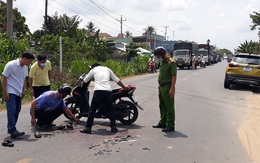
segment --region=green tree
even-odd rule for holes
[[[58,16],[58,14],[56,11],[55,14],[52,16],[48,16],[47,23],[47,34],[52,34],[61,36],[65,36],[72,37],[70,38],[76,37],[79,24],[81,21],[79,17],[80,16],[75,15],[70,17],[65,14]],[[43,22],[42,30],[44,30],[44,24]]]
[[[226,53],[227,54],[231,54],[233,53],[229,50],[225,48],[223,49],[217,49],[216,52],[217,54],[221,54],[222,56]]]
[[[23,16],[21,14],[16,7],[12,12],[13,14],[13,31],[15,32],[16,36],[18,39],[27,37],[25,36],[30,33],[30,31],[27,25],[25,24],[26,18]],[[7,4],[2,1],[0,1],[0,32],[2,33],[6,33],[7,23]]]
[[[129,37],[134,35],[130,32],[130,31],[126,31],[124,35],[125,37]]]
[[[145,33],[143,33],[144,37],[145,35],[148,43],[148,41],[151,42],[152,40],[152,33],[155,32],[155,28],[153,26],[149,26],[144,29]],[[148,49],[148,47],[145,48]]]
[[[243,53],[247,53],[251,54],[256,52],[257,44],[257,43],[252,41],[252,39],[249,43],[247,40],[245,42],[240,44],[240,47],[239,45],[237,49],[234,50],[237,52]]]
[[[73,38],[76,34],[76,32],[78,28],[78,26],[81,21],[80,19],[79,21],[79,16],[75,15],[71,17],[69,17],[65,14],[63,14],[60,18],[61,31],[65,33],[65,37],[66,36]]]
[[[87,25],[86,26],[87,30],[87,34],[90,35],[94,34],[96,30],[97,26],[96,28],[94,23],[90,21],[90,23],[89,21]]]
[[[255,11],[254,10],[253,14],[250,14],[250,18],[252,19],[252,23],[253,23],[250,27],[251,30],[255,30],[257,26],[260,26],[260,11],[259,13]]]
[[[137,57],[138,53],[137,55],[137,49],[139,46],[139,44],[137,43],[132,42],[128,44],[127,43],[126,48],[127,62],[131,61],[132,58]]]
[[[104,40],[99,37],[99,34],[100,30],[99,30],[94,34],[96,35],[90,36],[87,38],[86,39],[85,45],[88,53],[88,57],[92,59],[94,59],[100,61],[105,61],[111,57],[109,56],[113,53],[114,49],[113,40]]]

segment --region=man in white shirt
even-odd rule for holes
[[[6,100],[7,116],[7,126],[8,132],[11,136],[11,138],[16,138],[24,135],[26,133],[22,132],[19,132],[16,128],[16,122],[17,124],[19,114],[21,110],[22,101],[22,97],[25,95],[26,89],[26,78],[28,75],[28,67],[32,62],[35,58],[33,54],[29,53],[23,53],[21,58],[19,58],[16,60],[9,61],[5,66],[4,70],[2,73],[2,79],[1,79],[3,91],[3,95],[5,102]]]
[[[96,110],[100,104],[101,103],[105,103],[106,107],[108,110],[108,116],[110,120],[111,133],[115,133],[119,131],[116,127],[116,118],[112,105],[112,90],[109,82],[110,80],[111,79],[124,89],[128,89],[127,88],[113,72],[112,70],[107,67],[101,66],[97,63],[96,63],[91,66],[91,69],[89,73],[85,76],[84,81],[86,83],[92,79],[93,77],[95,82],[93,98],[92,99],[91,105],[88,116],[87,124],[85,129],[79,131],[81,132],[91,134],[91,130],[93,123],[96,111]]]

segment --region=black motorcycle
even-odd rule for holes
[[[129,125],[135,122],[138,116],[138,108],[142,110],[144,109],[138,104],[138,103],[133,94],[136,89],[137,88],[133,85],[128,85],[129,90],[124,90],[121,88],[113,89],[112,92],[113,105],[115,114],[117,118],[121,123]],[[71,96],[65,99],[65,103],[73,114],[78,118],[84,117],[88,117],[89,108],[91,107],[89,104],[89,92],[88,87],[90,83],[90,82],[86,83],[82,82],[86,74],[82,74],[74,85],[75,85],[72,90]],[[98,108],[95,115],[95,118],[108,118],[108,114],[105,105],[101,103]],[[66,118],[71,119],[67,114],[64,114]]]

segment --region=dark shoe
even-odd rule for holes
[[[111,126],[111,133],[117,133],[118,131],[117,127],[115,126]]]
[[[175,131],[175,128],[165,127],[167,128],[163,128],[162,131],[163,132],[170,132]]]
[[[166,128],[166,125],[158,124],[157,125],[153,125],[153,128]]]
[[[11,138],[17,138],[26,134],[24,132],[20,132],[16,130],[17,131],[12,132],[11,134]]]
[[[65,129],[65,126],[63,125],[59,125],[57,128],[57,130],[61,130]]]
[[[6,140],[2,142],[2,146],[9,147],[14,147],[14,145],[10,140]]]
[[[86,129],[81,129],[80,132],[83,133],[91,134],[91,128],[89,127],[84,128]]]

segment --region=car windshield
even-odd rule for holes
[[[233,59],[233,61],[238,63],[249,64],[260,65],[260,55],[259,57],[255,56],[235,56]]]
[[[199,51],[199,55],[207,56],[208,54],[208,52],[206,51]]]
[[[175,56],[184,55],[189,55],[189,51],[187,50],[178,50],[174,51],[174,53]]]

